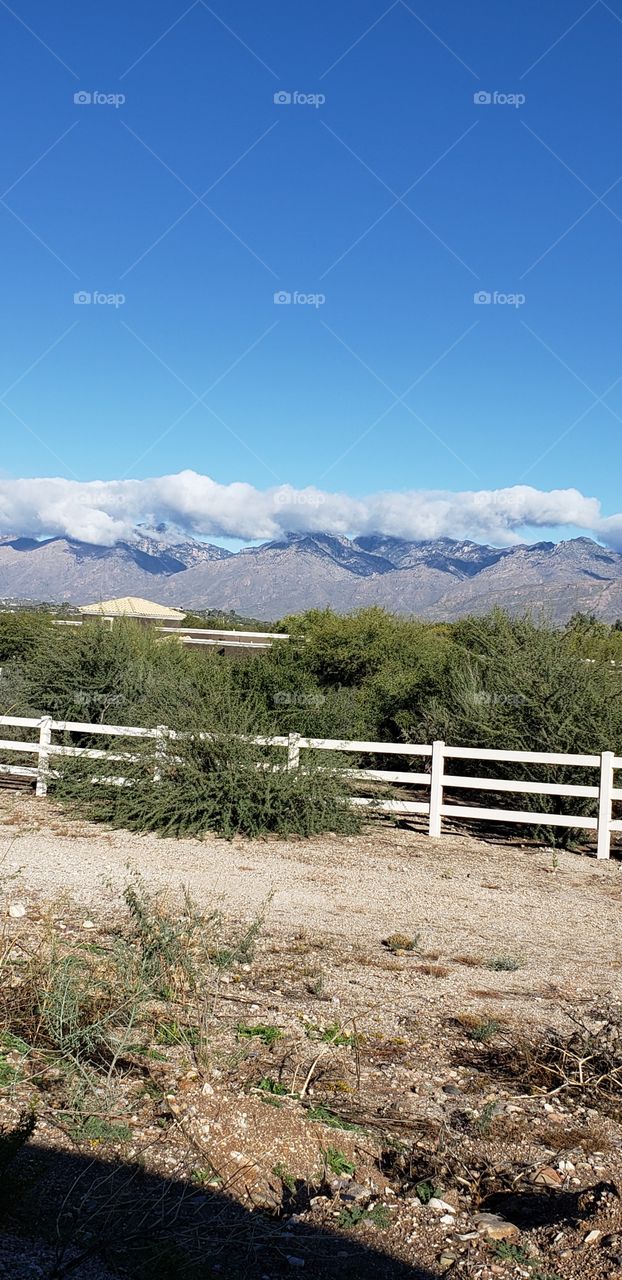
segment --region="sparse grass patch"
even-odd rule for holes
[[[352,1229],[370,1223],[383,1231],[391,1225],[391,1214],[385,1205],[377,1205],[370,1210],[356,1204],[342,1210],[338,1217],[338,1225],[345,1229]]]
[[[270,1046],[282,1038],[282,1031],[275,1026],[266,1024],[249,1025],[242,1022],[238,1022],[236,1029],[238,1037],[243,1039],[258,1038],[265,1044]]]
[[[211,1166],[207,1167],[199,1167],[192,1170],[191,1176],[191,1180],[194,1186],[201,1188],[210,1187],[216,1188],[222,1185],[222,1179]]]
[[[417,933],[412,936],[397,932],[383,940],[383,944],[392,954],[397,955],[403,953],[409,953],[418,951],[420,943],[420,933]]]
[[[538,1259],[533,1257],[522,1247],[503,1241],[499,1241],[494,1244],[494,1253],[499,1260],[511,1262],[524,1269],[529,1275],[531,1280],[562,1280],[557,1273],[546,1272],[542,1269],[542,1265]]]
[[[306,978],[305,984],[307,993],[317,998],[321,998],[324,992],[325,982],[325,975],[322,969],[318,968],[309,972]]]
[[[7,1088],[18,1081],[20,1072],[2,1056],[0,1054],[0,1088]]]
[[[491,1019],[478,1022],[474,1025],[466,1029],[466,1033],[469,1039],[477,1043],[486,1043],[490,1040],[502,1030],[502,1023],[495,1019]]]
[[[423,1205],[427,1205],[433,1197],[435,1197],[439,1192],[432,1181],[425,1179],[415,1184],[415,1192],[419,1200]]]
[[[359,1038],[355,1032],[346,1032],[337,1021],[324,1028],[305,1021],[304,1026],[305,1032],[310,1039],[322,1042],[337,1047],[354,1047],[358,1042]]]
[[[200,1043],[201,1033],[199,1027],[179,1024],[177,1021],[159,1023],[156,1033],[156,1042],[160,1045],[171,1047],[178,1046],[195,1047]]]
[[[269,1076],[263,1076],[256,1087],[263,1092],[275,1096],[287,1096],[289,1093],[287,1086],[277,1081],[273,1078]]]
[[[277,1162],[272,1169],[273,1175],[278,1178],[286,1189],[292,1194],[296,1188],[296,1179],[287,1169],[285,1165],[281,1162]]]
[[[514,956],[505,954],[493,957],[486,962],[486,967],[490,970],[497,972],[513,972],[521,968],[523,962],[518,958]]]
[[[348,1159],[342,1151],[335,1147],[329,1146],[323,1153],[324,1160],[326,1169],[331,1173],[337,1176],[347,1175],[350,1176],[355,1173],[355,1166],[353,1162]]]
[[[71,1136],[78,1140],[86,1140],[93,1143],[121,1143],[128,1142],[132,1136],[131,1130],[127,1125],[111,1123],[102,1116],[89,1116],[82,1125],[70,1127]]]
[[[318,1104],[308,1109],[307,1116],[309,1120],[323,1123],[330,1127],[347,1131],[362,1133],[365,1130],[360,1126],[354,1123],[349,1122],[340,1117],[333,1111],[324,1104]]]

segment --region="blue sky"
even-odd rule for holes
[[[12,480],[56,476],[71,482],[138,480],[192,470],[225,486],[241,481],[261,491],[283,484],[362,497],[375,492],[495,490],[526,484],[540,491],[575,489],[600,501],[604,516],[617,514],[622,397],[621,311],[622,189],[621,106],[622,0],[538,0],[511,7],[494,0],[330,3],[326,0],[209,0],[133,0],[133,4],[14,0],[0,6],[2,115],[14,123],[2,140],[3,340],[0,352],[1,477],[9,494]],[[587,522],[547,522],[545,501],[536,522],[520,517],[526,537],[585,529]],[[16,508],[6,497],[0,523],[16,528]],[[80,292],[99,295],[95,303],[73,301]],[[22,487],[21,527],[30,509]],[[47,514],[50,533],[64,524]],[[192,528],[203,530],[194,504]]]

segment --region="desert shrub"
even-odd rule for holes
[[[17,611],[0,613],[0,664],[18,658],[28,658],[36,651],[44,647],[53,631],[51,616],[42,611],[32,610],[17,610]]]
[[[597,662],[622,663],[622,621],[611,625],[596,618],[592,615],[577,613],[571,617],[566,626],[565,633],[568,647],[580,657]]]
[[[0,1046],[21,1053],[25,1062],[63,1064],[80,1079],[81,1088],[92,1094],[97,1087],[97,1077],[127,1070],[130,1060],[141,1058],[153,1037],[155,1026],[181,1029],[184,1041],[194,1047],[203,1034],[206,1002],[222,971],[238,962],[250,963],[263,922],[262,913],[244,927],[231,930],[218,910],[202,911],[186,891],[180,903],[149,890],[137,873],[126,882],[122,896],[125,909],[118,912],[114,928],[87,945],[68,935],[59,937],[54,929],[43,927],[32,944],[0,947]],[[37,1081],[37,1070],[30,1077]]]
[[[157,760],[152,745],[139,752],[135,764],[122,762],[127,785],[93,784],[93,763],[82,760],[65,762],[55,790],[59,797],[84,816],[131,830],[156,832],[165,836],[199,836],[208,832],[230,838],[237,834],[253,836],[269,833],[285,836],[293,833],[308,836],[325,831],[348,832],[359,830],[359,817],[349,804],[347,781],[325,760],[291,772],[283,768],[283,750],[274,748],[273,755],[232,733],[223,731],[206,734],[192,733],[168,743],[165,757]],[[160,775],[157,785],[153,781],[156,767]]]
[[[622,742],[622,670],[607,664],[587,664],[579,659],[564,633],[529,618],[512,618],[498,610],[484,617],[465,619],[454,627],[454,643],[447,656],[441,676],[424,707],[418,727],[424,741],[439,737],[454,745],[512,749],[522,751],[597,754],[604,749],[619,749]],[[534,781],[594,785],[594,771],[566,766],[460,760],[448,762],[447,772]],[[517,795],[514,807],[547,813],[595,814],[597,802],[588,798]],[[570,828],[547,828],[550,838],[565,844],[571,837]],[[468,803],[468,792],[462,792],[461,803]],[[503,807],[508,806],[508,795],[503,796]],[[488,804],[495,793],[487,792]]]
[[[28,664],[26,671],[26,692],[29,704],[38,713],[49,712],[54,718],[94,723],[116,723],[139,724],[140,720],[133,717],[150,708],[157,712],[162,682],[166,687],[166,673],[176,657],[182,666],[184,657],[177,642],[164,641],[154,631],[128,620],[117,623],[112,629],[95,622],[76,628],[53,628],[45,648],[37,653],[37,660]]]

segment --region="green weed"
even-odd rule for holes
[[[342,1151],[335,1147],[329,1146],[323,1153],[326,1168],[331,1173],[337,1176],[346,1175],[353,1175],[355,1172],[355,1165],[349,1160]]]
[[[497,972],[512,972],[521,968],[521,961],[517,958],[510,955],[502,955],[492,958],[488,961],[486,967],[491,970]]]
[[[258,1038],[265,1044],[271,1046],[282,1038],[282,1031],[273,1025],[257,1024],[253,1026],[239,1022],[236,1028],[237,1033],[240,1038]]]
[[[479,1043],[486,1043],[496,1035],[502,1028],[502,1024],[498,1021],[492,1019],[487,1021],[483,1021],[466,1030],[467,1037],[473,1041]]]
[[[356,1204],[341,1211],[337,1220],[339,1226],[345,1229],[355,1228],[366,1223],[371,1223],[382,1231],[390,1226],[391,1220],[389,1210],[383,1205],[376,1205],[371,1211]]]

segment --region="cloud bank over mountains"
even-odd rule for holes
[[[192,470],[155,478],[81,482],[62,478],[0,479],[0,534],[36,537],[60,535],[105,546],[130,538],[137,525],[155,526],[163,522],[190,536],[235,538],[244,541],[276,539],[287,531],[361,535],[372,531],[419,541],[446,536],[457,539],[470,538],[503,546],[521,541],[522,530],[536,528],[579,529],[622,551],[622,513],[607,517],[602,514],[599,501],[572,488],[543,491],[522,484],[495,490],[454,492],[429,490],[376,493],[360,499],[311,487],[297,489],[285,484],[262,490],[243,482],[221,484]]]

